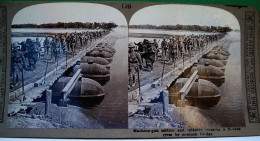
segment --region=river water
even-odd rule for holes
[[[240,37],[240,33],[238,32],[232,32],[228,34],[226,38],[232,41],[230,45],[229,51],[231,54],[228,59],[227,64],[225,67],[225,82],[219,87],[222,95],[220,100],[218,104],[207,111],[210,117],[211,117],[216,121],[223,127],[245,126],[244,108],[244,104],[242,100],[242,88],[241,67],[241,58]],[[200,113],[204,114],[206,113],[202,112]]]
[[[127,48],[128,44],[128,38],[122,38],[124,39],[119,39],[114,46],[117,52],[114,55],[113,60],[111,64],[110,72],[111,76],[109,81],[104,85],[105,95],[104,99],[103,100],[100,104],[93,108],[88,110],[92,113],[94,119],[98,120],[99,121],[103,124],[105,128],[112,128],[116,129],[123,128],[127,128],[128,126],[128,114],[127,116],[128,110],[127,98],[128,88],[128,67],[127,60],[128,62],[127,56],[128,52]]]
[[[72,33],[76,31],[77,32],[95,31],[99,31],[96,29],[90,29],[74,28],[70,28],[66,29],[62,28],[12,28],[11,31],[13,32],[28,33]]]
[[[244,104],[242,98],[242,89],[241,66],[241,59],[240,36],[240,32],[230,32],[222,39],[231,41],[229,49],[230,55],[227,61],[225,68],[225,81],[219,88],[221,92],[221,98],[217,105],[210,107],[205,107],[201,108],[190,106],[186,106],[180,110],[183,116],[185,122],[189,126],[195,128],[202,128],[225,127],[241,127],[245,126],[244,108]]]
[[[61,33],[71,33],[78,32],[76,33],[91,31],[99,31],[99,29],[91,29],[75,28],[64,29],[56,28],[13,28],[11,29],[12,33],[42,33],[40,34],[45,33],[54,33],[52,34]],[[23,41],[27,41],[25,40],[28,38],[35,40],[36,40],[36,37],[13,37],[12,38],[11,42],[13,43],[15,42],[19,42],[19,43]],[[45,38],[46,37],[37,37],[41,42],[41,46],[43,46],[43,42]]]

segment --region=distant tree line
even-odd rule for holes
[[[12,28],[82,28],[95,29],[99,28],[104,29],[111,29],[117,27],[117,25],[116,24],[111,22],[107,23],[101,22],[103,23],[98,23],[96,22],[92,23],[86,22],[88,23],[76,22],[71,22],[67,23],[61,22],[57,22],[59,23],[51,23],[36,25],[38,24],[16,24],[12,25]]]
[[[146,24],[148,25],[132,25],[128,26],[131,28],[142,29],[156,29],[173,30],[182,30],[197,31],[214,32],[219,32],[224,33],[232,31],[233,30],[229,27],[212,26],[207,26],[191,25],[178,25],[180,24],[174,25],[161,25],[163,26],[150,25]]]

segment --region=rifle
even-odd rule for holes
[[[57,74],[58,64],[58,53],[57,51],[56,58],[56,72]]]
[[[184,47],[182,53],[183,65],[183,70],[184,68],[184,59],[185,61],[184,56]]]
[[[45,84],[46,75],[47,73],[48,63],[49,63],[47,59],[46,62],[47,62],[45,71],[43,84]]]
[[[139,93],[139,97],[138,102],[140,103],[142,101],[141,96],[141,92],[140,79],[139,68],[137,68],[138,80]]]
[[[65,52],[66,54],[66,69],[67,67],[67,48]]]
[[[163,82],[163,78],[165,66],[165,62],[166,60],[164,57],[163,62],[163,68],[162,75],[161,82]]]
[[[24,85],[24,80],[23,67],[22,70],[22,89],[23,101],[25,100]]]

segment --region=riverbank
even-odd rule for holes
[[[10,128],[89,128],[93,129],[100,128],[104,128],[104,127],[100,122],[90,117],[91,113],[86,114],[86,112],[82,108],[70,105],[67,106],[69,107],[60,107],[55,104],[51,104],[50,109],[49,116],[45,116],[45,104],[43,103],[38,102],[30,111],[29,113],[25,114],[23,114],[19,113],[14,116],[8,118],[7,122],[7,126]]]

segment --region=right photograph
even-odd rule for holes
[[[242,89],[241,66],[241,50],[240,27],[237,19],[232,13],[218,8],[206,6],[165,4],[146,7],[136,12],[132,17],[129,23],[128,67],[128,128],[204,128],[227,127],[245,127],[244,106],[242,99]]]

